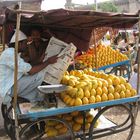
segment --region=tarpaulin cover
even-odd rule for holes
[[[134,24],[138,22],[138,13],[134,14],[130,14],[108,13],[99,12],[91,11],[73,11],[62,9],[56,9],[54,10],[44,11],[38,12],[33,15],[29,14],[26,14],[22,15],[21,21],[21,25],[24,26],[39,25],[43,27],[44,28],[44,32],[50,30],[53,35],[58,38],[68,43],[72,42],[81,50],[86,50],[88,49],[90,40],[93,29],[101,27],[125,28],[131,28]],[[9,23],[16,23],[16,12],[8,9],[5,12],[6,15],[5,20],[0,20],[0,24],[3,24],[4,22]]]

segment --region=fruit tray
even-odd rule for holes
[[[121,104],[133,102],[135,102],[139,100],[139,95],[135,96],[129,98],[125,98],[114,100],[102,102],[91,104],[84,105],[78,106],[69,107],[65,105],[63,105],[64,103],[61,105],[61,108],[58,104],[58,108],[42,109],[44,110],[39,111],[39,110],[35,112],[28,112],[24,114],[18,114],[18,118],[21,119],[27,119],[25,118],[32,119],[37,119],[43,117],[53,116],[55,115],[69,113],[75,111],[81,111],[88,110],[92,108],[98,108],[106,106],[116,105]]]

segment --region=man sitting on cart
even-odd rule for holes
[[[50,64],[52,64],[56,62],[57,60],[57,56],[53,56],[49,58],[45,61],[37,65],[33,66],[26,62],[20,56],[21,52],[22,52],[26,49],[27,45],[27,37],[23,32],[19,31],[18,50],[18,90],[17,88],[18,96],[27,99],[31,102],[35,102],[37,99],[40,100],[37,88],[42,82],[44,77],[44,73],[43,69]],[[1,88],[0,92],[0,96],[2,96],[4,100],[3,103],[8,104],[11,100],[12,95],[13,97],[14,83],[14,56],[15,38],[15,32],[10,41],[9,48],[8,48],[4,50],[0,57],[0,88]]]

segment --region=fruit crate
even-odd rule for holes
[[[107,136],[115,136],[112,134],[114,134],[120,138],[122,136],[126,133],[126,130],[129,130],[129,134],[128,132],[126,138],[130,139],[132,136],[134,130],[136,115],[137,117],[137,101],[139,100],[139,96],[133,96],[135,97],[126,98],[115,100],[108,101],[91,104],[69,107],[65,105],[67,104],[59,104],[58,107],[41,110],[42,111],[28,112],[23,114],[19,112],[18,117],[20,126],[24,125],[23,126],[23,129],[21,126],[20,137],[23,137],[26,132],[26,131],[30,130],[31,127],[36,124],[39,125],[43,122],[46,122],[46,120],[55,120],[64,124],[67,128],[69,133],[68,133],[72,140],[73,139],[82,138],[90,140],[94,138],[99,138],[101,137],[106,139]],[[76,111],[79,111],[83,113],[83,118],[85,115],[86,111],[92,110],[90,109],[94,109],[98,110],[98,111],[93,120],[88,131],[83,129],[80,134],[74,132],[66,120],[59,118],[54,117],[58,115],[69,113]],[[117,116],[118,120],[115,119],[114,126],[112,126],[108,128],[98,129],[94,129],[95,124],[97,120],[102,116],[100,115],[109,116],[111,118],[106,118],[112,122],[113,122],[112,115]],[[36,138],[42,138],[45,132],[43,131],[39,131],[39,133],[36,133]],[[111,110],[109,109],[113,109],[113,111],[109,112],[110,114],[108,115],[108,110]],[[116,107],[120,108],[115,110],[112,108],[118,108]],[[122,121],[120,124],[116,124],[120,121]],[[52,138],[55,140],[56,138],[57,137]],[[121,112],[125,112],[124,114]],[[24,119],[24,124],[23,122]],[[121,116],[121,120],[120,119]]]

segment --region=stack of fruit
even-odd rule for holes
[[[76,63],[78,63],[80,65],[91,68],[97,68],[107,65],[112,64],[123,61],[128,60],[128,57],[125,55],[121,53],[117,50],[113,50],[110,46],[105,46],[101,45],[96,48],[96,56],[95,53],[95,48],[93,48],[87,51],[88,52],[80,56],[77,56],[75,59]]]
[[[81,113],[81,112],[76,111],[71,113],[60,115],[56,116],[59,118],[61,118],[67,121],[72,128],[74,132],[80,131],[83,127],[83,117]],[[53,136],[66,134],[68,132],[68,128],[62,123],[54,120],[48,120],[50,121],[46,121],[45,130],[46,133],[48,137]],[[85,125],[85,129],[88,130],[90,126],[90,124],[92,121],[94,117],[90,112],[86,112]],[[96,128],[99,124],[99,123],[98,119],[97,122],[96,122],[94,127]]]
[[[112,74],[110,74],[108,75],[102,72],[93,72],[92,69],[87,69],[83,70],[79,70],[71,71],[70,73],[66,72],[62,79],[61,83],[64,84],[68,85],[68,90],[59,94],[61,95],[61,99],[69,106],[77,106],[86,104],[90,104],[104,101],[113,100],[117,99],[130,97],[136,95],[136,90],[132,88],[132,87],[123,77],[119,76],[119,77]]]

